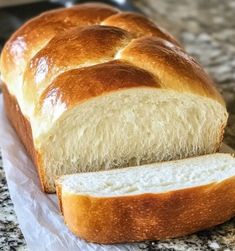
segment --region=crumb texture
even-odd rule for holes
[[[235,175],[235,160],[230,154],[213,154],[199,157],[176,161],[166,162],[117,170],[70,175],[64,176],[59,179],[59,183],[61,183],[63,188],[63,192],[74,194],[83,194],[94,196],[103,197],[130,195],[148,193],[159,193],[203,185],[221,181]]]

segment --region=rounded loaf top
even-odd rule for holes
[[[196,61],[186,53],[174,37],[142,15],[128,12],[123,12],[104,4],[82,4],[69,8],[64,8],[46,12],[30,20],[14,33],[4,47],[1,57],[1,69],[2,79],[6,84],[11,94],[17,98],[23,113],[30,117],[36,106],[38,111],[43,104],[43,98],[50,99],[50,94],[58,95],[63,85],[63,99],[72,100],[74,105],[84,100],[84,97],[91,97],[95,93],[102,95],[100,91],[96,92],[100,84],[104,85],[104,92],[136,87],[135,88],[146,86],[146,81],[143,83],[132,76],[130,85],[129,79],[125,84],[126,75],[124,70],[112,77],[112,73],[116,71],[116,59],[119,66],[124,64],[127,75],[131,72],[144,72],[144,75],[156,80],[156,85],[149,83],[150,88],[158,88],[169,89],[177,92],[194,94],[210,98],[225,106],[223,99],[215,87],[213,81]],[[113,66],[115,70],[107,72],[109,78],[116,77],[114,86],[111,80],[101,83],[95,79],[104,79],[103,72],[98,70],[104,68],[98,64]],[[79,95],[69,93],[65,88],[71,88],[71,83],[75,85],[78,81],[81,88],[72,88]],[[90,73],[90,69],[97,69],[92,79],[90,75],[78,76],[84,72]],[[71,79],[68,85],[60,83]],[[72,77],[68,76],[71,72]],[[73,77],[74,81],[70,82]],[[31,111],[28,107],[32,107]]]
[[[39,51],[54,37],[72,28],[95,24],[98,24],[108,17],[118,12],[118,10],[107,5],[99,3],[100,4],[92,4],[88,3],[70,7],[72,8],[62,8],[45,12],[27,22],[15,32],[4,46],[1,56],[1,72],[3,81],[7,84],[11,92],[14,92],[14,88],[15,86],[19,87],[22,83],[22,78],[27,64],[32,57]]]

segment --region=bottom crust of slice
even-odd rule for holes
[[[87,195],[64,192],[61,184],[57,184],[57,193],[65,222],[70,230],[76,235],[88,241],[98,243],[109,244],[129,242],[136,242],[148,240],[161,240],[183,236],[218,225],[232,218],[235,214],[235,176],[223,181],[201,186],[163,193],[157,194],[146,194],[111,197],[94,197]]]

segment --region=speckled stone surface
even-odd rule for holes
[[[235,0],[198,0],[194,1],[190,0],[135,0],[134,2],[143,12],[172,33],[180,40],[190,54],[197,58],[214,79],[222,93],[227,103],[230,114],[229,121],[225,136],[225,140],[231,147],[235,148]],[[235,250],[235,219],[232,220],[218,227],[192,235],[188,237],[160,242],[147,242],[144,244],[140,244],[140,249],[147,251],[155,251],[159,250],[168,251],[179,251],[183,250],[200,251],[208,250],[217,251],[230,251]],[[2,166],[2,162],[0,157],[0,250],[26,250],[25,241],[19,228],[7,187]]]
[[[23,236],[19,228],[17,221],[16,216],[14,212],[13,205],[10,198],[2,165],[2,159],[0,155],[0,250],[6,251],[17,250],[26,250],[25,241]]]

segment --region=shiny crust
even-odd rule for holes
[[[119,11],[103,4],[83,4],[67,9],[62,9],[46,12],[28,22],[15,33],[7,43],[4,48],[1,58],[2,63],[1,68],[3,77],[7,84],[16,83],[17,76],[23,73],[23,98],[30,103],[37,104],[40,94],[44,97],[49,95],[45,93],[48,85],[53,85],[56,91],[60,92],[56,85],[54,80],[58,75],[62,74],[71,69],[84,68],[117,59],[146,70],[153,74],[159,81],[160,87],[166,89],[172,89],[181,92],[186,92],[204,96],[214,99],[224,105],[223,99],[214,86],[213,82],[196,61],[185,53],[175,38],[156,25],[150,20],[139,14]],[[77,104],[82,101],[78,97]],[[70,97],[68,94],[68,102]]]
[[[173,90],[188,93],[192,93],[214,99],[224,106],[224,101],[222,97],[215,87],[211,79],[194,59],[187,55],[183,49],[178,46],[159,38],[148,36],[132,40],[120,53],[118,61],[112,61],[102,64],[97,64],[93,66],[82,67],[76,70],[66,71],[60,75],[43,91],[35,111],[36,113],[40,113],[46,106],[46,113],[51,103],[54,107],[62,103],[68,108],[72,107],[89,98],[101,95],[109,92],[127,88],[147,86]],[[150,74],[157,80],[158,84],[154,85],[149,78]],[[117,71],[116,63],[113,62],[117,62],[121,65],[125,65],[125,69],[120,69]],[[136,74],[140,71],[145,74]],[[29,82],[32,86],[32,81]],[[140,69],[138,71],[133,69]],[[56,100],[60,102],[53,102]]]
[[[94,97],[103,95],[110,92],[125,89],[141,87],[152,88],[159,88],[160,86],[158,80],[150,73],[138,67],[117,60],[115,61],[111,61],[107,63],[101,64],[79,69],[70,70],[58,76],[55,80],[43,93],[40,98],[36,112],[40,114],[49,110],[54,106],[58,106],[63,105],[63,111],[72,107],[78,103]]]
[[[118,12],[118,10],[107,5],[99,3],[93,4],[90,3],[86,4],[78,5],[67,9],[63,8],[45,12],[27,22],[13,34],[4,47],[1,56],[1,63],[2,65],[1,70],[7,81],[11,80],[11,76],[12,71],[19,73],[23,70],[21,66],[25,66],[27,62],[35,53],[41,49],[55,36],[75,27],[80,27],[86,25],[98,24],[109,16]]]
[[[224,101],[222,97],[215,87],[212,80],[195,60],[191,57],[180,47],[170,43],[168,41],[154,37],[142,37],[131,42],[122,52],[121,58],[158,76],[161,82],[161,88],[172,89],[181,92],[189,92],[212,98],[224,105]]]
[[[4,107],[8,118],[19,137],[23,144],[27,152],[37,169],[42,188],[42,190],[47,192],[50,193],[50,189],[47,185],[45,178],[44,170],[41,163],[40,155],[35,149],[32,136],[32,131],[31,126],[28,120],[26,119],[22,113],[17,101],[9,92],[6,85],[2,83],[2,88],[4,100]]]
[[[233,177],[222,182],[214,183],[208,185],[157,194],[145,194],[128,196],[112,197],[96,197],[63,193],[60,183],[57,186],[57,193],[60,203],[65,221],[70,230],[78,236],[92,242],[109,244],[113,243],[136,242],[146,240],[158,240],[177,237],[187,235],[222,223],[230,219],[235,215],[235,178]]]
[[[94,25],[92,26],[87,26],[80,28],[75,28],[55,37],[41,50],[31,59],[25,71],[24,78],[23,92],[27,101],[36,102],[41,90],[51,84],[52,80],[58,75],[71,69],[75,69],[79,67],[94,65],[112,60],[117,52],[131,41],[131,37],[129,33],[119,28],[107,26]]]

